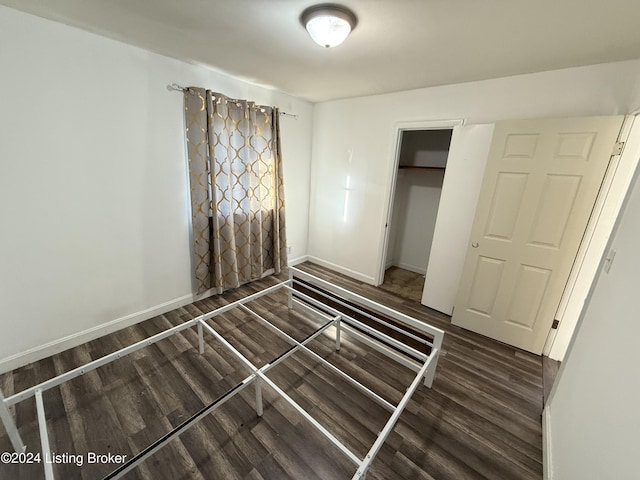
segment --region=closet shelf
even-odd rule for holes
[[[401,169],[417,169],[438,170],[445,170],[446,167],[441,167],[425,166],[405,165],[399,165],[398,168]]]

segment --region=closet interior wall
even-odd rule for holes
[[[452,129],[441,130],[415,130],[403,132],[402,136],[398,171],[394,195],[393,208],[385,268],[394,266],[424,275],[426,273],[439,205]]]

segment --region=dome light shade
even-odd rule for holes
[[[300,21],[306,29],[313,40],[319,45],[328,48],[334,47],[342,43],[356,26],[357,22],[357,18],[352,11],[340,5],[332,4],[323,4],[310,7],[304,10],[300,17]]]

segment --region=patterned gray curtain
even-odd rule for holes
[[[282,164],[279,129],[279,110],[274,107],[258,106],[251,102],[233,99],[201,88],[190,87],[185,93],[186,133],[189,165],[194,247],[194,269],[199,293],[214,288],[218,293],[273,273],[279,273],[287,264]]]

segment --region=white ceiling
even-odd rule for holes
[[[299,14],[314,0],[0,0],[5,5],[94,32],[176,58],[209,66],[242,79],[314,101],[373,94],[507,76],[568,67],[640,58],[640,0],[340,0],[357,14],[358,26],[344,44],[332,49],[323,49],[312,42],[299,22]]]

